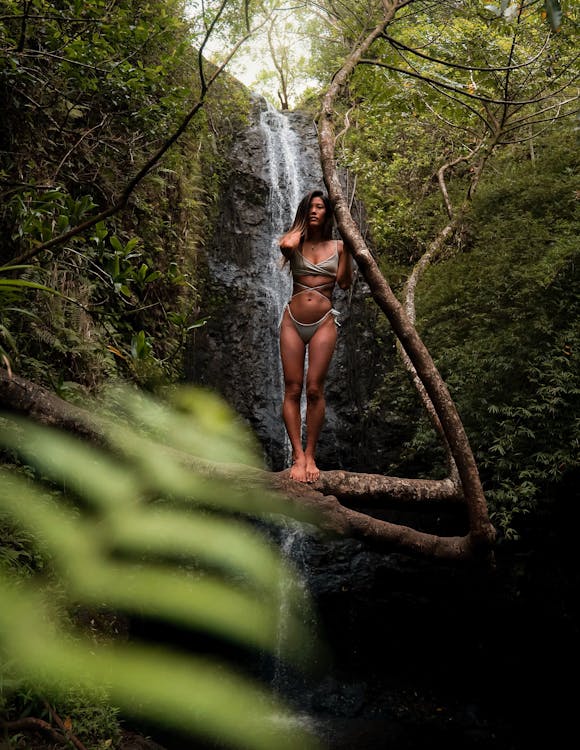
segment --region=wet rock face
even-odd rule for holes
[[[267,108],[264,100],[254,99],[249,126],[238,137],[230,155],[231,179],[220,206],[220,218],[215,234],[207,248],[205,258],[207,279],[203,291],[203,314],[211,316],[204,330],[196,331],[191,344],[191,356],[186,375],[189,379],[217,390],[250,425],[262,446],[266,460],[280,465],[284,449],[284,432],[278,413],[280,369],[278,363],[275,310],[266,286],[260,282],[261,266],[271,253],[272,239],[272,224],[269,211],[271,184],[267,150],[261,120]]]
[[[281,416],[283,386],[278,339],[279,320],[291,292],[289,271],[281,268],[277,239],[290,224],[300,198],[311,189],[323,189],[316,129],[310,115],[299,112],[281,114],[269,107],[263,99],[255,97],[249,125],[238,137],[230,155],[231,179],[220,206],[220,220],[205,255],[206,277],[202,314],[211,316],[206,328],[194,331],[186,371],[186,379],[217,389],[252,428],[261,447],[266,465],[276,471],[288,465],[289,447]],[[369,290],[359,277],[350,292],[335,291],[334,304],[342,313],[338,345],[326,380],[327,413],[318,451],[319,466],[324,469],[342,467],[361,471],[372,467],[368,450],[369,428],[360,418],[367,396],[382,368],[375,368],[377,357],[373,350],[375,345],[364,302]]]

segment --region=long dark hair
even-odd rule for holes
[[[308,221],[308,213],[311,201],[315,198],[320,198],[324,203],[326,211],[324,223],[322,229],[322,236],[324,240],[328,240],[332,238],[334,222],[334,213],[332,205],[327,195],[322,190],[312,190],[303,197],[299,203],[293,223],[288,232],[299,229],[304,239]]]

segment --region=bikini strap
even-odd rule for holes
[[[328,287],[333,287],[335,282],[327,282],[320,285],[310,286],[294,280],[294,284],[303,288],[304,291],[308,290],[312,290],[316,291],[323,288]]]
[[[306,293],[311,291],[320,295],[325,301],[330,299],[319,290],[327,286],[332,286],[332,284],[326,284],[315,287],[310,287],[306,285],[298,284],[304,288],[292,295],[291,299],[293,299],[300,294]]]

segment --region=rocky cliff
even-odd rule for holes
[[[262,448],[266,465],[277,471],[288,465],[289,449],[281,417],[282,381],[278,342],[278,325],[283,308],[291,293],[289,271],[281,268],[277,239],[292,221],[298,202],[304,193],[315,188],[324,189],[320,166],[316,129],[311,117],[302,112],[278,113],[261,98],[253,97],[249,125],[237,138],[229,157],[231,176],[221,202],[217,228],[205,252],[206,280],[203,291],[202,314],[211,316],[207,327],[194,333],[187,379],[216,388],[253,429]],[[358,276],[350,292],[336,291],[334,301],[341,314],[341,327],[337,347],[327,380],[327,416],[319,444],[318,458],[321,468],[369,469],[378,468],[369,450],[369,433],[363,417],[366,401],[382,371],[380,354],[372,332],[366,284]],[[384,447],[384,440],[377,440],[377,445]]]

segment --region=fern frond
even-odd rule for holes
[[[95,420],[105,441],[98,448],[27,420],[5,417],[0,445],[16,453],[49,484],[30,481],[12,470],[0,469],[0,512],[33,543],[58,579],[58,589],[68,609],[80,606],[149,618],[208,633],[250,649],[275,653],[278,648],[278,593],[282,585],[289,593],[283,658],[303,666],[314,654],[314,640],[303,623],[311,605],[302,586],[290,585],[294,573],[258,530],[253,518],[264,515],[273,522],[283,510],[280,499],[265,491],[252,477],[257,463],[252,440],[226,405],[205,391],[181,390],[173,393],[173,407],[137,392],[119,388],[110,393],[105,406],[94,404]],[[13,672],[20,679],[41,681],[47,694],[58,695],[70,684],[105,685],[111,698],[125,711],[251,750],[315,748],[314,740],[305,731],[275,720],[287,712],[261,685],[237,673],[237,669],[215,659],[161,650],[159,646],[99,643],[75,632],[51,604],[53,593],[44,576],[32,574],[26,582],[14,578],[8,565],[0,569],[0,656],[11,655]],[[239,467],[235,484],[230,478],[232,463]]]

